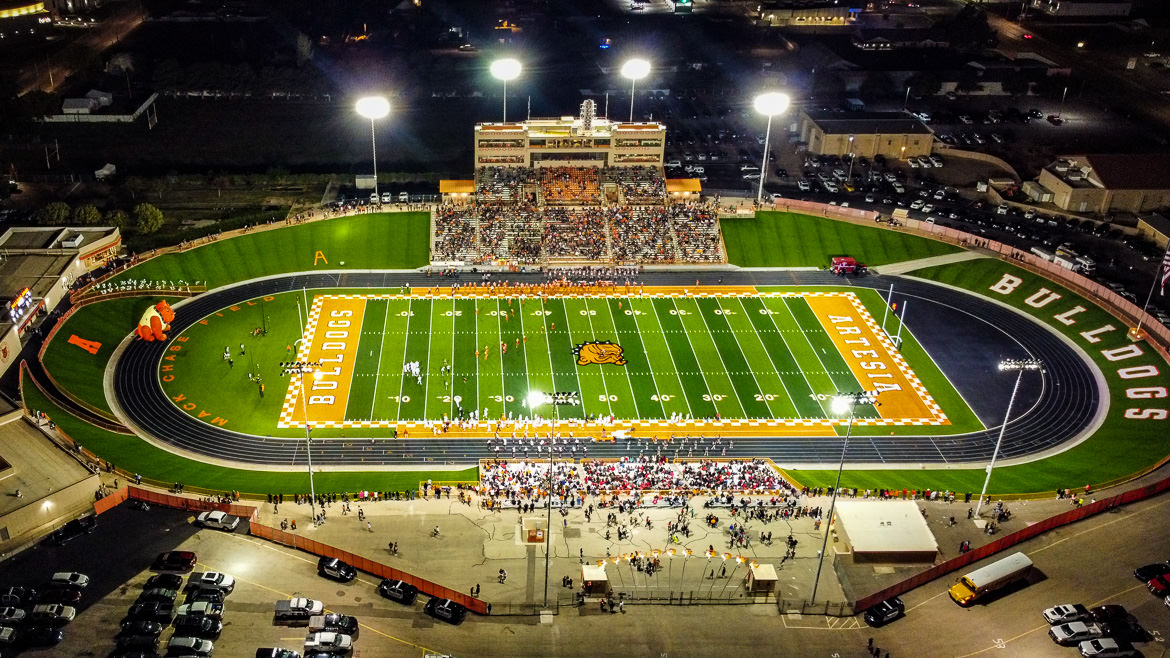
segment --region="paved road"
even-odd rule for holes
[[[1023,379],[1015,420],[1010,424],[1000,453],[1003,458],[1019,457],[1048,449],[1073,437],[1090,423],[1100,399],[1091,369],[1068,345],[1027,317],[977,297],[911,279],[870,276],[854,282],[882,290],[896,282],[895,302],[914,301],[906,324],[990,430],[960,435],[853,437],[847,457],[851,463],[951,463],[989,460],[1010,390],[1001,376],[993,375],[996,363],[1002,358],[1036,356],[1048,365],[1044,378],[1027,376]],[[167,344],[134,342],[116,364],[116,397],[133,424],[180,448],[225,459],[258,464],[299,464],[305,457],[295,439],[257,442],[254,437],[202,423],[175,407],[157,384],[157,366]],[[388,273],[348,273],[339,275],[296,275],[247,284],[202,295],[184,305],[174,323],[174,336],[203,316],[241,300],[306,288],[398,287],[419,277]],[[483,440],[429,438],[404,440],[377,440],[382,464],[412,463],[422,456],[449,463],[465,463],[494,455]],[[766,456],[785,463],[837,461],[844,439],[830,438],[771,437],[738,441],[726,456]],[[840,285],[843,280],[825,272],[767,272],[739,271],[698,277],[709,283],[764,285]],[[370,462],[365,447],[323,442],[314,451],[314,461],[326,466]],[[646,274],[647,285],[690,285],[696,276],[691,273]],[[628,452],[623,444],[599,444],[589,450],[592,457],[620,457]]]

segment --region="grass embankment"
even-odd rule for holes
[[[762,211],[753,218],[720,220],[729,262],[744,267],[827,267],[831,256],[849,255],[872,266],[953,253],[962,249],[941,242],[884,228],[861,226],[847,222],[787,212]]]
[[[45,367],[59,386],[86,403],[110,414],[110,407],[103,390],[103,376],[107,363],[120,342],[135,329],[143,312],[160,301],[163,297],[133,297],[117,299],[85,306],[76,311],[59,330],[46,349],[42,360]],[[94,355],[78,344],[69,342],[73,335],[86,342],[86,347],[92,347],[92,343],[101,344]],[[165,298],[173,304],[176,298]]]
[[[285,273],[347,269],[358,270],[410,269],[425,266],[429,261],[429,213],[413,213],[377,213],[357,215],[257,232],[218,241],[180,253],[164,255],[147,261],[123,274],[118,279],[177,281],[206,281],[209,289],[243,280]]]
[[[302,471],[284,472],[256,471],[221,467],[181,457],[132,436],[113,433],[91,426],[54,405],[35,386],[27,385],[22,391],[26,407],[44,412],[69,436],[89,450],[126,472],[139,474],[148,479],[163,483],[180,482],[216,491],[239,491],[245,494],[292,493],[307,493],[309,489],[307,472]],[[395,491],[417,488],[419,482],[428,479],[436,481],[470,481],[478,479],[477,467],[455,471],[417,471],[317,472],[313,481],[318,492]]]
[[[1058,488],[1076,488],[1121,479],[1150,467],[1170,453],[1170,433],[1166,432],[1165,421],[1125,418],[1126,408],[1167,408],[1160,400],[1127,400],[1125,390],[1133,387],[1170,386],[1167,375],[1137,379],[1122,379],[1117,372],[1122,367],[1153,365],[1165,374],[1167,364],[1151,349],[1142,346],[1143,356],[1119,361],[1107,361],[1101,351],[1131,346],[1126,334],[1126,325],[1086,299],[1044,278],[1001,261],[981,259],[915,271],[914,276],[945,283],[1005,302],[1057,330],[1086,351],[1103,373],[1112,402],[1103,426],[1089,439],[1064,452],[1038,462],[995,468],[988,490],[993,494],[1052,492]],[[899,470],[847,471],[841,486],[867,488],[926,488],[980,491],[985,474],[982,468],[954,471]],[[795,471],[792,476],[809,486],[832,486],[837,471]],[[1010,295],[1002,295],[989,290],[1006,273],[1024,280]],[[1059,299],[1037,309],[1023,301],[1044,288],[1061,295]],[[1055,320],[1053,316],[1079,305],[1088,309],[1075,315],[1071,327]],[[1117,329],[1097,336],[1101,341],[1091,344],[1079,333],[1110,324]]]

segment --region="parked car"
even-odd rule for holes
[[[905,607],[903,601],[897,597],[893,597],[877,604],[866,610],[864,614],[864,618],[866,622],[875,627],[882,626],[903,616],[905,612]]]
[[[10,587],[0,592],[0,605],[14,606],[29,605],[38,598],[38,594],[35,589],[28,587]]]
[[[179,595],[178,590],[165,589],[161,588],[152,588],[141,593],[138,598],[138,602],[147,602],[156,601],[169,603],[173,603]]]
[[[298,652],[292,650],[281,648],[260,648],[256,650],[255,658],[302,658]]]
[[[1138,567],[1134,572],[1134,576],[1140,581],[1149,583],[1148,582],[1157,576],[1170,574],[1170,562],[1159,562]],[[1116,289],[1113,285],[1109,286],[1115,290],[1124,290],[1124,286],[1120,286],[1120,284],[1113,284],[1117,286]]]
[[[416,587],[400,580],[383,579],[378,587],[378,593],[383,597],[407,605],[413,604],[416,598],[418,591]]]
[[[170,551],[158,555],[151,567],[151,571],[162,572],[167,572],[186,573],[192,571],[197,561],[197,557],[194,552],[186,551]]]
[[[97,522],[97,515],[89,515],[72,520],[68,522],[63,526],[55,531],[52,536],[53,541],[59,546],[63,546],[81,535],[91,533],[96,530]]]
[[[81,590],[70,587],[50,587],[41,591],[36,600],[39,603],[78,604],[83,597],[83,594]]]
[[[20,635],[20,643],[25,646],[32,647],[49,646],[56,645],[64,639],[64,632],[60,629],[47,626],[33,626],[23,630]]]
[[[222,623],[219,619],[207,616],[181,615],[176,617],[173,623],[176,635],[183,636],[189,636],[206,639],[217,639],[222,631]]]
[[[158,647],[159,639],[157,634],[144,634],[134,635],[128,634],[117,637],[116,644],[117,649],[124,652],[133,651],[154,652]]]
[[[460,624],[464,619],[466,615],[466,609],[461,605],[449,599],[433,597],[428,600],[423,610],[429,615],[447,622],[454,625]]]
[[[1098,638],[1082,642],[1078,646],[1079,652],[1086,658],[1122,658],[1138,655],[1137,651],[1130,644],[1110,638]]]
[[[131,605],[128,611],[126,620],[141,619],[146,619],[160,622],[161,623],[169,623],[174,609],[172,604],[155,601],[138,603]]]
[[[66,624],[74,619],[76,615],[76,609],[70,606],[58,604],[42,604],[34,607],[29,617],[33,623],[40,625],[60,626]]]
[[[1082,621],[1093,618],[1090,612],[1083,604],[1062,604],[1050,608],[1043,611],[1043,617],[1050,624],[1054,625],[1077,621]]]
[[[50,581],[53,586],[67,586],[79,589],[83,589],[87,587],[90,581],[89,577],[84,574],[76,572],[58,572],[53,574]]]
[[[335,558],[321,557],[318,563],[318,575],[340,582],[348,582],[353,580],[356,576],[357,572],[355,568],[345,562]]]
[[[327,613],[329,614],[311,617],[309,623],[309,630],[314,632],[319,631],[328,631],[340,633],[355,638],[359,631],[359,625],[358,621],[355,617],[336,613]]]
[[[155,621],[144,619],[131,619],[124,621],[121,625],[121,630],[119,635],[150,635],[156,637],[162,633],[163,625]]]
[[[0,625],[5,626],[10,626],[21,623],[26,619],[27,615],[26,611],[20,608],[12,607],[2,607],[0,610]]]
[[[187,603],[178,607],[176,614],[180,616],[205,616],[219,619],[223,617],[224,606],[222,602],[217,603],[204,601],[200,602],[193,602]]]
[[[352,647],[352,639],[350,636],[340,633],[328,631],[312,633],[306,637],[304,645],[307,652],[312,651],[331,653],[347,653]]]
[[[173,589],[177,590],[183,587],[184,580],[181,575],[169,574],[157,574],[150,577],[144,585],[144,589],[162,588],[163,589]]]
[[[240,518],[221,511],[210,511],[201,513],[197,518],[197,524],[203,527],[231,532],[237,528],[240,522]]]
[[[167,644],[168,654],[208,656],[214,651],[214,644],[209,640],[193,637],[176,635],[171,637]]]
[[[1105,630],[1098,624],[1077,621],[1053,626],[1049,630],[1049,635],[1054,642],[1063,645],[1079,644],[1080,642],[1105,636]]]

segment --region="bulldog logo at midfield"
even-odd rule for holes
[[[589,341],[581,344],[574,348],[573,352],[577,357],[577,365],[603,364],[626,365],[627,361],[623,357],[623,348],[609,341]]]

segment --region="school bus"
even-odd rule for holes
[[[950,597],[961,606],[967,607],[989,593],[1024,579],[1028,576],[1033,566],[1032,561],[1020,551],[1002,559],[964,575],[949,590]]]

